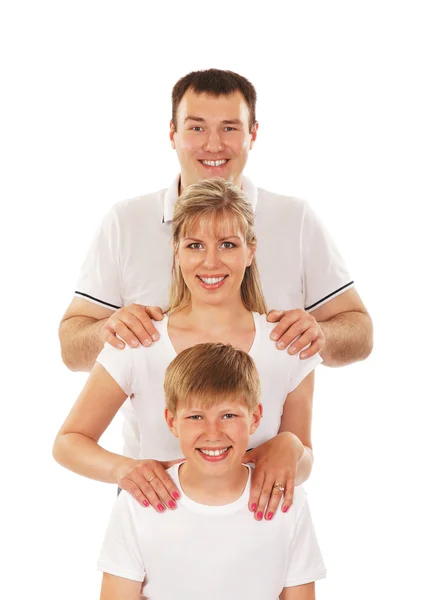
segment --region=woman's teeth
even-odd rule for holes
[[[225,276],[221,277],[213,278],[206,278],[200,277],[201,280],[205,283],[209,285],[216,284],[223,280],[224,280]]]
[[[230,447],[219,450],[211,450],[203,449],[199,448],[199,451],[206,455],[211,456],[219,456],[227,452],[228,451]]]
[[[201,161],[204,165],[208,166],[215,167],[221,166],[227,162],[227,159],[223,159],[225,160],[219,160],[213,161],[203,160]]]

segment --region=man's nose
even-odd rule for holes
[[[205,145],[205,150],[212,153],[217,153],[223,150],[223,145],[220,133],[216,131],[211,130],[208,135]]]

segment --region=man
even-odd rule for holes
[[[170,240],[173,205],[182,190],[192,183],[216,176],[223,177],[242,187],[256,213],[257,258],[267,306],[286,310],[270,312],[269,321],[278,322],[272,334],[279,347],[295,354],[305,347],[300,356],[302,360],[320,351],[325,365],[340,366],[364,359],[370,354],[372,346],[372,323],[340,256],[314,214],[305,202],[259,190],[243,175],[249,152],[256,140],[258,129],[255,112],[257,92],[249,81],[236,73],[211,69],[188,74],[177,82],[172,92],[172,119],[170,125],[170,139],[181,166],[181,174],[169,189],[115,205],[105,218],[84,263],[76,293],[59,326],[63,361],[71,370],[90,370],[106,340],[117,348],[124,346],[117,335],[130,345],[149,345],[158,338],[150,318],[161,321],[162,311],[168,306],[168,290],[172,251]],[[125,433],[127,455],[134,456],[138,451],[137,431]]]

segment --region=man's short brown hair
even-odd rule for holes
[[[198,344],[183,351],[171,362],[166,371],[164,383],[166,406],[175,415],[178,404],[189,405],[192,397],[197,396],[197,408],[208,408],[228,398],[242,399],[247,405],[249,411],[253,412],[258,404],[260,396],[260,383],[258,374],[253,360],[247,353],[232,346],[219,343],[205,343]]]
[[[256,122],[256,102],[257,96],[256,91],[252,83],[244,77],[232,71],[215,69],[209,69],[207,70],[194,71],[179,79],[174,86],[172,92],[172,121],[175,131],[177,131],[177,109],[185,93],[190,89],[198,94],[205,93],[217,97],[221,95],[229,95],[235,92],[241,92],[249,108],[249,130],[251,131]]]

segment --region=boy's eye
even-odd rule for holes
[[[230,413],[226,413],[228,414],[223,415],[223,418],[227,419],[231,419],[237,416],[237,415]]]
[[[200,420],[202,418],[201,415],[192,415],[188,417],[188,419],[193,420]]]

